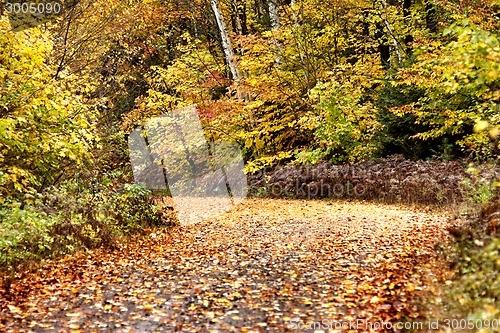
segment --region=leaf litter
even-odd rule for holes
[[[189,227],[168,227],[151,230],[148,235],[120,246],[117,250],[102,249],[65,258],[13,282],[8,290],[0,289],[0,331],[11,332],[220,332],[226,331],[253,332],[293,332],[311,328],[314,322],[327,323],[331,329],[333,323],[361,320],[370,322],[416,320],[424,316],[415,299],[432,292],[432,283],[445,280],[445,266],[436,250],[436,244],[446,240],[449,213],[432,212],[428,209],[360,202],[348,202],[321,200],[293,200],[252,198],[216,218]],[[343,332],[371,331],[365,326]]]

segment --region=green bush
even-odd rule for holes
[[[43,258],[54,257],[84,248],[94,248],[100,246],[108,246],[113,247],[118,237],[138,231],[147,226],[159,223],[161,220],[156,208],[148,202],[152,191],[135,184],[125,184],[122,173],[115,173],[96,178],[84,180],[81,176],[65,181],[60,185],[49,188],[31,205],[11,204],[0,207],[0,235],[0,269],[13,273],[19,265]]]
[[[445,314],[450,318],[465,319],[475,321],[480,321],[484,322],[489,320],[498,319],[500,315],[500,238],[484,238],[480,240],[476,240],[462,241],[458,248],[458,262],[456,262],[458,269],[457,277],[446,289],[444,304],[449,314]],[[497,332],[499,327],[493,328],[483,328],[480,332]]]
[[[467,170],[469,177],[465,178],[461,183],[464,189],[464,197],[473,205],[481,205],[490,202],[495,196],[498,190],[500,176],[497,168],[492,165],[487,164],[479,167],[476,167],[471,164]]]
[[[372,157],[377,147],[373,141],[373,136],[378,130],[379,125],[375,118],[375,114],[371,111],[374,107],[370,101],[366,99],[366,93],[364,89],[347,82],[342,85],[337,82],[316,85],[312,93],[315,98],[324,100],[316,107],[323,118],[320,126],[315,130],[314,137],[315,144],[306,152],[302,152],[297,155],[297,159],[300,163],[313,164],[323,161],[328,161],[336,164],[350,162],[356,162]]]
[[[40,258],[51,251],[54,239],[50,232],[53,226],[60,222],[59,216],[46,213],[32,206],[21,209],[18,207],[8,208],[4,207],[0,209],[0,233],[2,236],[0,239],[0,266],[8,271],[26,261]]]
[[[481,206],[480,214],[475,217],[471,217],[461,225],[448,227],[448,231],[456,238],[445,251],[447,259],[450,263],[454,274],[446,283],[441,296],[428,303],[436,306],[436,315],[441,318],[464,320],[468,323],[474,323],[474,329],[467,331],[490,332],[498,332],[500,313],[500,234],[497,226],[500,209],[500,201],[497,199]],[[481,173],[475,172],[473,177],[477,177]],[[493,320],[497,320],[496,325],[491,325]],[[492,182],[483,181],[488,185]]]

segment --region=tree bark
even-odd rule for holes
[[[426,27],[433,33],[437,32],[437,25],[436,14],[434,6],[431,1],[432,0],[426,0],[425,3],[425,8],[426,16],[425,14],[426,23]]]
[[[245,52],[241,36],[247,35],[248,32],[246,22],[246,7],[244,1],[240,0],[233,0],[232,5],[233,5],[234,15],[231,16],[234,29],[237,32],[239,41],[238,42],[238,50],[240,55],[244,55]]]
[[[270,26],[272,30],[277,29],[280,27],[280,21],[279,17],[278,8],[279,0],[268,0],[268,7],[270,22]]]
[[[404,17],[408,17],[410,15],[410,11],[409,10],[411,6],[411,0],[404,0],[403,3],[403,13]]]
[[[238,84],[241,79],[241,75],[234,58],[234,52],[228,33],[226,25],[219,6],[217,0],[210,0],[211,6],[213,11],[220,34],[222,47],[227,64],[230,70],[232,78]]]
[[[406,24],[410,24],[410,19],[411,21],[410,14],[411,0],[404,0],[403,3],[403,13]],[[411,55],[413,52],[412,44],[414,39],[413,40],[413,35],[409,32],[405,37],[405,41],[406,51],[407,55]]]
[[[384,31],[383,27],[381,23],[377,23],[376,25],[377,29],[375,36],[379,41],[378,49],[381,63],[385,69],[389,69],[390,67],[389,58],[390,60],[390,48],[388,44],[387,43],[387,37]]]
[[[233,5],[235,13],[235,21],[238,34],[243,35],[247,35],[248,31],[246,19],[246,5],[244,1],[240,0],[233,0]]]
[[[309,80],[309,67],[307,63],[303,52],[305,51],[303,46],[301,42],[302,34],[300,30],[301,29],[301,25],[299,21],[299,14],[303,14],[303,9],[302,5],[299,12],[297,9],[297,4],[296,0],[291,0],[291,4],[290,2],[294,22],[294,26],[296,29],[295,33],[297,46],[297,50],[299,54],[300,59],[300,63],[304,71],[304,77],[306,89],[308,92],[311,88]]]
[[[280,22],[278,9],[279,1],[280,0],[268,0],[268,10],[270,21],[270,28],[272,31],[276,31],[280,28],[281,24]],[[279,65],[282,63],[281,59],[279,55],[283,49],[283,45],[275,38],[274,43],[276,47],[276,51],[277,55],[275,59],[275,63]]]
[[[402,59],[401,53],[399,49],[398,43],[390,25],[387,18],[387,2],[383,0],[384,9],[383,7],[384,12],[384,16],[383,17],[384,23],[388,31],[390,38],[392,39],[394,51],[395,51],[398,59],[398,63],[400,63]]]

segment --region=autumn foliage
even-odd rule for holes
[[[249,331],[283,330],[286,320],[311,320],[312,308],[325,315],[382,320],[420,318],[421,310],[409,299],[446,280],[446,267],[430,268],[423,255],[436,259],[438,243],[426,243],[426,236],[448,243],[443,215],[433,216],[429,210],[466,203],[476,209],[498,196],[500,139],[500,3],[496,0],[461,1],[427,0],[172,0],[83,0],[71,3],[64,12],[38,25],[13,30],[4,10],[0,17],[0,266],[5,281],[0,296],[0,330],[14,320],[17,327],[52,327],[34,310],[39,306],[72,330],[84,329],[89,323],[97,330],[110,328],[87,318],[84,311],[123,323],[121,312],[131,311],[125,322],[150,317],[138,326],[154,322],[176,330],[234,328]],[[195,105],[208,143],[224,140],[241,148],[251,189],[253,197],[242,210],[206,225],[205,235],[175,226],[175,213],[160,200],[169,191],[151,190],[133,182],[127,147],[127,135],[153,118],[187,105]],[[464,265],[473,278],[455,289],[481,296],[472,282],[494,280],[498,261],[497,219],[492,217],[482,223],[488,225],[488,235],[468,233],[455,225],[446,230],[475,243],[474,270],[484,262],[489,271],[483,275]],[[33,283],[14,281],[39,260],[64,258],[66,254],[103,247],[118,252],[81,260],[63,272],[41,273]],[[158,239],[142,240],[125,251],[121,244],[132,234],[166,224]],[[494,317],[498,290],[484,287],[489,298],[479,313]],[[429,205],[423,213],[401,212],[396,206],[386,207],[381,203]],[[61,311],[55,313],[44,295],[56,292]],[[295,227],[312,238],[291,244]],[[349,204],[305,200],[301,199],[348,199]],[[83,305],[66,312],[65,299]],[[185,277],[186,285],[175,285],[173,275]],[[122,300],[120,293],[129,293],[139,301]],[[429,283],[423,270],[438,276]],[[473,217],[470,209],[455,220]],[[155,266],[150,268],[141,256],[152,259]],[[144,276],[152,278],[144,290],[143,281]],[[116,266],[124,269],[110,273],[107,268]],[[39,285],[41,295],[31,292]]]

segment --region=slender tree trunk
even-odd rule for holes
[[[295,0],[291,0],[290,6],[291,6],[292,13],[294,22],[294,24],[297,28],[299,25],[298,18],[298,14],[296,9],[297,3],[297,1]]]
[[[433,33],[437,32],[437,25],[436,14],[434,6],[431,0],[426,0],[425,3],[425,8],[426,16],[425,14],[426,23],[426,27]]]
[[[411,19],[410,14],[411,0],[404,0],[403,3],[403,12],[405,23],[409,25],[411,21],[410,22]],[[413,51],[412,45],[411,45],[413,41],[413,35],[409,33],[405,36],[405,40],[406,50],[407,55],[411,55]]]
[[[301,42],[302,35],[299,20],[296,0],[291,0],[291,6],[294,23],[296,30],[295,36],[299,55],[301,64],[304,70],[304,78],[306,86],[307,91],[311,90],[310,89],[309,78],[309,72],[308,68],[303,51],[305,50]]]
[[[233,0],[233,5],[234,15],[232,16],[233,24],[238,35],[238,49],[240,55],[244,55],[245,52],[241,36],[246,35],[247,33],[245,6],[245,3],[241,0]]]
[[[378,22],[377,24],[376,22],[377,31],[375,35],[375,36],[379,42],[378,49],[380,57],[381,63],[384,67],[385,69],[389,69],[390,67],[389,61],[390,55],[390,48],[388,44],[387,43],[387,37],[384,31],[382,24]]]
[[[235,17],[238,34],[243,35],[247,35],[248,31],[246,19],[246,5],[244,1],[245,0],[233,0],[233,5],[235,13]]]
[[[383,3],[384,8],[383,9],[383,17],[384,23],[391,39],[393,43],[393,47],[398,59],[398,63],[400,63],[402,59],[401,53],[399,49],[398,43],[397,41],[390,25],[387,18],[387,1],[384,0]]]
[[[280,27],[280,22],[278,10],[279,0],[268,0],[268,7],[270,22],[270,26],[272,30],[277,29]]]
[[[217,0],[211,0],[210,2],[216,21],[220,34],[222,47],[226,61],[231,73],[232,78],[238,85],[241,79],[241,75],[234,58],[234,51],[231,43],[223,16],[218,4]]]
[[[410,15],[410,11],[409,10],[411,6],[411,0],[403,0],[403,13],[404,17],[408,17]]]
[[[263,16],[261,8],[261,4],[260,0],[255,0],[253,3],[253,7],[254,13],[259,21],[261,21]]]
[[[235,0],[233,0],[232,6],[233,4],[234,15],[231,16],[231,17],[233,24],[233,28],[237,33],[239,35],[243,35],[242,30],[243,30],[242,25],[238,11],[237,1]]]
[[[268,0],[267,5],[268,3],[268,9],[270,21],[270,26],[271,30],[277,32],[281,25],[279,17],[278,7],[279,3],[279,0]],[[279,55],[283,49],[283,45],[275,38],[274,43],[276,47],[276,51],[277,55],[275,59],[275,63],[279,65],[282,63],[281,59]]]

